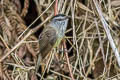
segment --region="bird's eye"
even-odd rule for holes
[[[57,19],[57,21],[62,21],[62,19]]]

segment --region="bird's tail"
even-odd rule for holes
[[[39,69],[42,58],[40,53],[38,56],[38,57],[35,68],[36,74]]]

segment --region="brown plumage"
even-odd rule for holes
[[[56,31],[53,27],[47,26],[40,35],[39,38],[40,49],[40,53],[38,54],[38,58],[36,66],[36,73],[39,68],[40,64],[40,63],[42,60],[43,59],[47,56],[47,54],[51,51],[55,44],[57,39],[57,32]]]
[[[39,37],[40,51],[42,58],[46,58],[44,57],[48,54],[46,53],[49,53],[51,49],[52,49],[55,44],[57,39],[57,35],[56,30],[52,27],[48,27],[45,29],[44,30]]]
[[[36,73],[39,68],[41,62],[52,49],[53,48],[59,46],[60,43],[64,36],[65,31],[67,27],[68,19],[68,17],[62,14],[57,14],[59,15],[54,16],[52,20],[50,22],[44,29],[40,35],[39,38],[40,52],[38,55],[38,59],[36,65]]]

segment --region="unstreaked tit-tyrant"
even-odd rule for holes
[[[68,21],[68,17],[66,15],[62,14],[57,14],[59,15],[54,16],[48,25],[46,25],[46,26],[43,30],[39,37],[40,51],[40,53],[38,55],[38,59],[36,65],[36,71],[37,71],[40,65],[41,59],[42,57],[42,59],[46,57],[46,55],[53,49],[51,48],[58,47],[65,34],[66,29],[67,27]]]

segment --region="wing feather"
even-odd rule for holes
[[[55,44],[57,39],[57,33],[55,29],[53,27],[47,26],[40,35],[39,37],[40,51],[41,54],[43,59],[48,53],[49,53]]]

